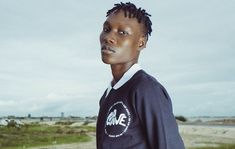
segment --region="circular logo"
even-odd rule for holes
[[[107,119],[106,117],[105,132],[109,137],[119,137],[123,135],[127,130],[130,124],[131,119],[130,117],[130,113],[126,105],[121,101],[114,103],[109,109]]]

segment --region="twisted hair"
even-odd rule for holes
[[[113,5],[115,6],[111,9],[107,11],[107,13],[106,17],[108,17],[110,14],[115,13],[121,10],[123,10],[125,15],[125,17],[134,18],[135,18],[139,21],[137,22],[140,23],[143,21],[144,24],[146,29],[145,35],[147,36],[147,40],[149,35],[150,37],[152,30],[151,26],[152,24],[152,23],[149,17],[152,16],[146,12],[145,9],[139,8],[137,8],[134,4],[129,2],[125,3],[120,2],[122,3],[118,4],[120,3],[116,4]]]

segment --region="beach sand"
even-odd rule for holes
[[[186,148],[193,147],[212,146],[218,146],[218,144],[223,143],[227,144],[228,143],[230,144],[235,143],[235,126],[227,126],[219,125],[221,126],[209,125],[179,125],[179,130],[185,144]]]

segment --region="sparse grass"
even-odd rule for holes
[[[88,132],[93,131],[94,129],[87,126],[78,127],[78,128],[74,127],[64,126],[53,126],[34,124],[30,124],[32,125],[26,125],[20,128],[9,127],[0,127],[0,148],[3,149],[17,149],[30,147],[34,146],[38,146],[49,145],[66,143],[81,142],[90,141],[90,137],[85,133]],[[87,129],[84,132],[83,129]]]
[[[85,125],[83,125],[77,128],[88,130],[86,131],[90,132],[95,132],[96,131],[96,127],[89,126]]]
[[[204,147],[190,148],[191,149],[235,149],[235,144],[222,144],[217,147]]]

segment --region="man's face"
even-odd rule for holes
[[[104,63],[113,65],[118,64],[123,64],[131,62],[136,63],[138,60],[139,53],[145,44],[146,43],[141,40],[145,39],[143,28],[143,24],[139,23],[138,22],[136,18],[129,18],[124,16],[124,13],[121,9],[119,12],[111,14],[110,15],[104,23],[103,28],[103,30],[100,35],[101,52],[102,56],[102,60]]]

